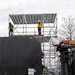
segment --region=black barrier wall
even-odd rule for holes
[[[35,69],[35,73],[33,74],[38,75],[42,75],[42,71],[41,58],[41,44],[34,38],[30,36],[15,36],[13,37],[0,37],[0,75],[5,75],[3,74],[10,75],[28,75],[28,68],[33,68]]]

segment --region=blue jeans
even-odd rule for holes
[[[38,28],[38,34],[41,35],[41,28]]]

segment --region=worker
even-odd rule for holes
[[[42,23],[39,19],[38,21],[38,34],[41,35],[41,33]]]
[[[9,28],[8,26],[9,32],[9,36],[13,35],[13,30],[14,28],[12,24],[11,23],[10,21],[9,24]]]

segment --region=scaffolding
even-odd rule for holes
[[[8,19],[10,22],[11,20],[14,26],[14,34],[13,32],[14,36],[16,35],[31,36],[35,37],[40,43],[41,41],[41,49],[44,53],[44,58],[42,58],[42,64],[46,66],[46,68],[47,66],[49,70],[56,69],[59,63],[58,64],[56,52],[56,47],[53,46],[52,41],[50,38],[53,37],[57,38],[57,14],[55,13],[51,13],[53,14],[9,14],[9,19]],[[42,35],[38,35],[37,27],[37,23],[39,19],[41,21],[43,25],[42,30]]]

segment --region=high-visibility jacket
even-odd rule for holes
[[[42,28],[42,23],[38,23],[38,28]]]
[[[12,24],[9,24],[9,25],[8,29],[11,30],[15,29],[14,28]]]

